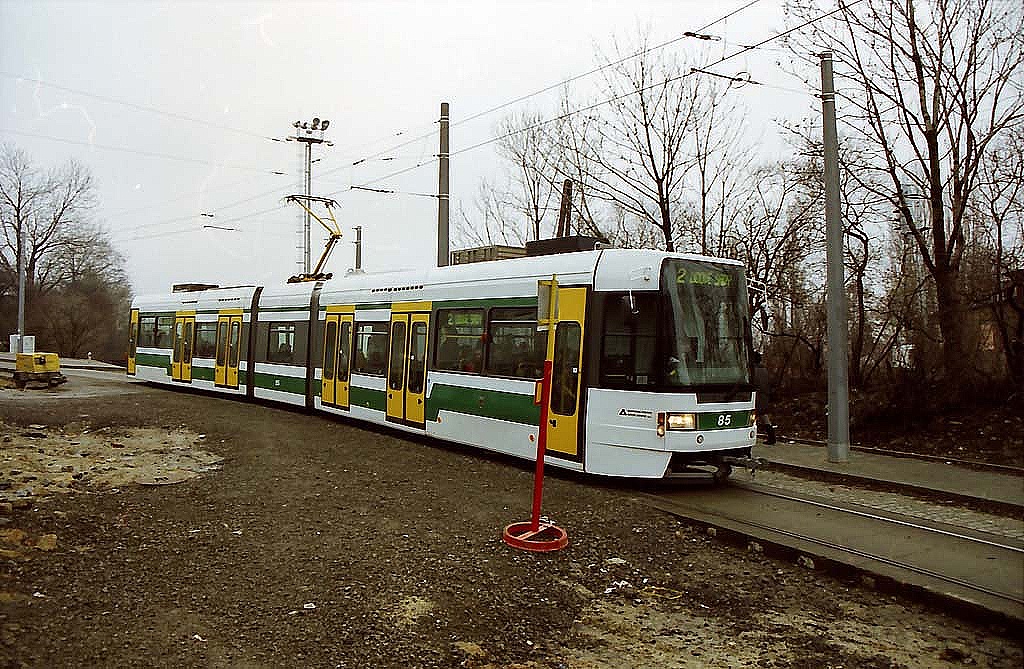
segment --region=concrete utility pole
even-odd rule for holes
[[[844,273],[843,230],[841,215],[835,99],[831,50],[820,53],[821,62],[824,166],[827,256],[827,298],[828,384],[828,461],[838,463],[849,462],[848,331]]]
[[[564,179],[563,188],[555,237],[564,237],[569,235],[569,225],[571,217],[572,197],[573,181],[570,179]]]
[[[19,284],[18,297],[18,345],[16,353],[24,353],[25,324],[25,301],[26,279],[27,269],[25,259],[24,222],[19,222],[18,229],[18,280]]]
[[[440,128],[439,166],[438,210],[437,267],[443,267],[449,265],[449,120],[449,103],[443,101],[441,105]]]
[[[354,226],[355,235],[355,239],[354,243],[355,247],[355,263],[354,268],[357,272],[361,270],[361,261],[362,251],[361,244],[362,246],[361,236],[362,226]]]
[[[306,196],[311,196],[311,145],[326,143],[329,147],[334,145],[330,142],[325,142],[324,133],[331,122],[326,119],[322,121],[317,117],[313,117],[311,124],[301,121],[295,121],[293,125],[296,135],[287,139],[305,143],[305,170],[304,175]],[[304,223],[303,270],[304,274],[309,274],[311,265],[311,245],[310,241],[311,227],[310,214],[308,210],[304,213]]]

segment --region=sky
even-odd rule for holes
[[[437,193],[437,122],[441,101],[451,104],[451,151],[455,152],[494,137],[497,123],[509,112],[529,109],[550,117],[559,91],[545,93],[460,124],[465,119],[595,68],[595,51],[611,52],[615,41],[628,44],[642,27],[649,30],[652,44],[670,40],[750,4],[751,0],[673,0],[506,2],[471,1],[211,2],[48,2],[0,0],[0,141],[22,148],[41,167],[54,167],[73,159],[88,167],[96,180],[98,203],[92,217],[105,226],[122,254],[135,294],[166,292],[174,282],[275,285],[301,270],[301,209],[282,198],[303,191],[303,147],[288,140],[294,120],[330,119],[326,145],[313,146],[312,194],[336,198],[338,220],[345,234],[326,269],[338,274],[353,266],[352,226],[362,226],[364,269],[379,271],[433,266],[436,259],[437,200],[416,195]],[[714,69],[729,76],[742,72],[770,86],[745,86],[734,91],[748,108],[747,130],[767,158],[782,151],[775,120],[807,117],[819,108],[781,50],[753,50]],[[717,56],[764,39],[786,28],[780,0],[758,0],[711,30],[715,42],[682,40],[666,48],[683,56],[707,48]],[[452,227],[461,208],[472,219],[480,179],[496,177],[503,165],[490,144],[451,158]],[[573,83],[582,96],[596,96],[601,75],[592,75]],[[398,191],[391,195],[351,189],[353,184]],[[322,249],[323,235],[313,235],[313,264]],[[813,82],[816,71],[796,72]]]

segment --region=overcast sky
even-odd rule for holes
[[[54,166],[73,158],[90,167],[98,185],[97,219],[105,223],[124,255],[135,293],[164,292],[175,282],[278,283],[300,270],[300,211],[281,198],[301,191],[302,151],[295,142],[272,141],[290,136],[292,121],[327,117],[332,147],[314,147],[313,194],[330,195],[340,202],[339,220],[347,233],[327,269],[341,274],[354,263],[350,227],[362,225],[364,267],[370,271],[430,266],[436,258],[436,200],[408,195],[385,195],[349,190],[354,183],[417,193],[436,193],[437,173],[433,163],[386,180],[381,177],[431,159],[437,151],[436,122],[442,100],[451,103],[452,123],[594,68],[596,48],[611,51],[614,39],[628,42],[641,26],[649,26],[653,44],[669,40],[746,5],[750,0],[707,1],[421,2],[244,3],[240,2],[41,2],[0,0],[0,140],[22,148],[41,166]],[[761,141],[766,157],[780,152],[773,119],[805,116],[818,107],[814,97],[775,88],[746,86],[736,92],[750,108],[748,131]],[[768,37],[785,28],[780,0],[762,0],[709,31],[723,40],[709,44],[717,56]],[[480,178],[494,175],[501,163],[490,146],[452,158],[452,217],[461,205],[471,216]],[[747,72],[756,80],[798,90],[803,84],[779,68],[780,50],[758,50],[715,68],[726,75]],[[549,115],[558,94],[552,92],[452,128],[452,152],[492,137],[496,124],[507,111],[529,108]],[[685,39],[667,48],[683,53],[709,45]],[[592,94],[599,76],[576,83],[581,93]],[[425,134],[430,136],[393,151],[380,151]],[[314,239],[314,264],[322,242]]]

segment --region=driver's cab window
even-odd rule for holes
[[[603,387],[629,387],[657,384],[655,364],[659,307],[659,295],[651,293],[611,294],[606,296],[601,348],[600,382]]]

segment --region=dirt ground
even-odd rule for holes
[[[1021,667],[1024,650],[1011,633],[719,542],[702,531],[643,505],[630,486],[567,475],[548,476],[544,508],[570,534],[570,547],[553,555],[517,552],[499,541],[500,529],[529,514],[532,470],[523,463],[270,407],[113,381],[78,375],[58,391],[0,392],[0,666],[321,667],[519,667],[583,669],[622,667]]]

